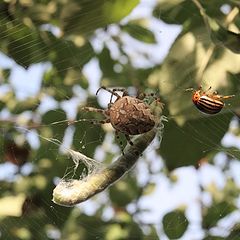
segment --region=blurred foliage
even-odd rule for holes
[[[189,223],[183,211],[179,210],[175,210],[175,211],[170,212],[165,215],[162,221],[165,234],[167,235],[169,239],[178,239],[182,237],[182,236],[185,232],[187,228]]]
[[[104,152],[106,164],[112,161],[116,151],[105,142],[111,132],[107,127],[100,127],[85,121],[73,122],[82,119],[103,119],[100,114],[82,112],[81,107],[85,105],[99,108],[100,104],[90,92],[92,82],[85,73],[85,68],[90,61],[96,61],[100,71],[101,85],[112,87],[132,87],[138,92],[146,91],[158,93],[165,105],[164,112],[169,121],[165,125],[162,143],[155,153],[163,158],[165,167],[161,174],[168,176],[169,171],[184,166],[195,166],[199,172],[204,165],[214,164],[215,155],[221,151],[226,154],[227,161],[221,169],[226,181],[224,188],[220,189],[213,184],[206,186],[200,185],[201,193],[209,193],[210,199],[207,204],[198,199],[201,204],[203,239],[235,239],[240,236],[239,223],[235,222],[230,229],[226,229],[225,238],[211,230],[220,226],[222,222],[233,214],[238,206],[239,187],[235,181],[229,177],[230,161],[239,157],[239,148],[222,146],[222,139],[226,133],[235,135],[239,139],[239,126],[233,128],[230,123],[235,116],[239,125],[240,55],[240,26],[239,1],[231,0],[158,0],[149,15],[145,17],[128,17],[138,5],[140,0],[18,0],[2,0],[0,4],[0,51],[14,61],[14,66],[0,69],[1,90],[0,95],[1,126],[0,144],[2,148],[0,167],[4,169],[11,165],[15,171],[11,176],[0,176],[0,239],[12,240],[53,239],[85,240],[96,239],[116,240],[129,239],[159,239],[164,235],[171,239],[183,238],[192,222],[188,219],[188,213],[180,207],[167,212],[162,218],[162,223],[148,223],[141,215],[149,210],[138,207],[142,198],[155,192],[156,186],[151,177],[157,173],[147,164],[145,169],[149,176],[144,185],[138,182],[139,176],[134,172],[108,189],[107,201],[94,198],[90,203],[94,206],[88,214],[78,207],[72,209],[58,206],[52,203],[52,191],[57,178],[74,174],[74,165],[71,159],[64,155],[62,143],[69,143],[73,149],[92,157],[98,155],[99,148]],[[43,76],[38,93],[23,99],[19,99],[12,78],[14,67],[18,66],[26,69],[38,63],[47,63],[48,67]],[[193,106],[188,88],[197,89],[201,84],[205,90],[211,87],[225,95],[237,95],[227,102],[221,113],[213,116],[204,115]],[[155,47],[162,44],[158,37],[166,33],[160,30],[154,31],[150,19],[153,17],[157,29],[160,20],[168,24],[181,26],[181,32],[174,41],[167,55],[161,63],[154,62],[149,54],[141,50],[145,48],[155,51]],[[63,107],[64,103],[78,100],[77,107]],[[149,63],[146,67],[136,65],[142,59]],[[85,167],[81,165],[75,174],[79,176]],[[54,101],[55,107],[50,107],[50,101]],[[177,180],[172,182],[171,186],[178,184]],[[159,207],[163,206],[159,196]],[[91,78],[98,72],[91,72]]]

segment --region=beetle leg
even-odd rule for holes
[[[193,88],[189,88],[185,89],[186,92],[190,92],[188,91],[193,92],[196,90]]]
[[[208,94],[209,92],[212,88],[211,86],[205,91],[201,93],[204,95],[205,95],[209,96],[210,94]],[[202,90],[202,86],[200,86],[199,89],[200,93]],[[215,94],[213,94],[213,95],[214,95]],[[211,94],[211,95],[212,95],[212,94]]]
[[[236,95],[221,96],[223,95],[213,95],[210,97],[217,100],[228,99],[233,97]]]
[[[226,96],[219,96],[221,100],[222,99],[228,99],[236,96],[234,95],[230,95]]]

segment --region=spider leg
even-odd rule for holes
[[[92,107],[82,107],[84,108],[80,108],[84,111],[91,112],[95,112],[100,113],[106,116],[107,116],[106,111],[107,110],[101,109],[100,109]]]
[[[111,91],[115,92],[117,91],[122,92],[123,92],[123,96],[127,96],[128,94],[128,93],[125,88],[115,88]]]
[[[110,92],[112,94],[110,102],[111,102],[113,94],[114,95],[118,98],[117,99],[121,98],[121,96],[120,95],[116,93],[117,92],[113,90],[115,89],[111,90],[103,86],[101,87],[97,90],[96,95],[97,95],[100,90],[103,89],[106,91]]]
[[[111,90],[113,91],[111,92],[116,93],[116,91],[123,92],[122,97],[124,96],[127,96],[128,94],[126,90],[127,89],[121,88],[115,88]],[[110,104],[112,104],[112,101],[113,95],[112,93],[110,100]],[[122,98],[119,96],[120,97],[116,99]]]
[[[96,125],[110,123],[110,119],[108,117],[107,119],[101,120],[89,120],[89,122],[93,123],[91,124],[96,124]]]
[[[123,142],[119,140],[120,138],[119,133],[120,132],[116,130],[115,134],[117,141],[118,142],[119,142],[122,153],[124,156],[124,153]]]
[[[125,136],[127,140],[130,145],[133,145],[133,142],[131,140],[129,135],[125,134]]]

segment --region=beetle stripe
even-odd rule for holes
[[[196,104],[197,108],[204,113],[210,114],[214,114],[220,112],[222,108],[222,107],[215,109],[205,108],[207,107],[199,104]]]
[[[214,114],[220,112],[224,106],[224,102],[222,100],[230,98],[234,96],[234,95],[225,96],[219,95],[213,92],[212,94],[207,94],[201,90],[201,88],[198,89],[200,90],[194,90],[192,96],[192,101],[198,109],[204,113],[210,114]]]
[[[202,96],[201,95],[200,100],[206,102],[204,103],[210,104],[221,107],[222,106],[224,105],[223,102],[215,99],[213,99],[207,96]]]
[[[200,110],[206,113],[213,114],[218,113],[222,109],[224,105],[223,102],[216,100],[214,100],[206,96],[202,96],[196,104],[196,105],[198,108]]]
[[[198,104],[203,106],[209,109],[218,109],[223,107],[223,104],[219,105],[217,105],[213,103],[206,102],[204,101],[200,100],[199,99]]]
[[[224,104],[221,102],[213,100],[208,100],[200,98],[199,101],[199,102],[207,107],[212,108],[219,108],[223,107]]]

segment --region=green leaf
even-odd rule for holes
[[[188,226],[189,222],[185,215],[182,211],[178,210],[176,210],[168,213],[164,216],[162,221],[165,234],[166,234],[169,239],[177,239],[181,237],[185,232]]]
[[[204,59],[206,59],[206,56],[213,47],[209,41],[204,42],[199,40],[197,36],[202,38],[206,40],[206,28],[200,28],[197,35],[191,33],[187,33],[181,36],[176,40],[163,64],[154,71],[148,78],[148,82],[154,87],[158,87],[164,103],[167,103],[165,107],[169,111],[169,115],[181,125],[187,120],[198,117],[200,116],[196,114],[196,110],[191,100],[191,93],[185,90],[191,87],[202,85],[204,90],[211,86],[213,90],[217,90],[221,94],[227,93],[226,95],[236,94],[237,96],[228,101],[232,105],[225,107],[233,110],[238,107],[238,98],[237,90],[240,85],[239,82],[231,81],[230,73],[235,74],[240,71],[240,56],[224,49],[223,51],[214,53],[211,56],[206,66],[206,68],[202,69]]]
[[[111,23],[118,22],[125,17],[138,5],[139,1],[140,0],[130,0],[132,1],[126,0],[113,0],[107,1],[105,0],[104,2],[103,9],[103,13],[104,17],[106,17],[108,23]]]
[[[134,38],[138,40],[149,44],[153,44],[156,43],[155,34],[154,36],[153,32],[144,27],[137,24],[132,23],[128,23],[128,24],[122,26],[122,30],[127,32],[129,34]]]
[[[19,114],[25,111],[33,111],[37,109],[40,103],[40,99],[37,97],[30,97],[23,101],[15,100],[15,104],[9,105],[8,104],[8,109],[14,114]],[[12,101],[13,103],[13,98]]]
[[[225,238],[223,238],[227,240],[238,239],[240,236],[240,224],[238,223],[236,223],[231,230],[230,234]]]
[[[226,240],[226,238],[224,237],[215,236],[211,235],[207,235],[204,239],[203,237],[203,240]]]
[[[224,135],[228,131],[229,124],[232,118],[233,117],[231,113],[225,113],[212,116],[208,116],[203,115],[197,119],[187,121],[182,127],[178,126],[174,121],[170,121],[165,123],[164,132],[163,138],[161,143],[160,152],[161,155],[164,159],[167,166],[170,170],[183,166],[192,165],[197,166],[198,161],[202,158],[206,156],[209,152],[214,151],[221,148],[220,142]]]
[[[7,46],[8,51],[7,54],[17,62],[17,63],[25,68],[27,68],[32,64],[47,61],[48,52],[46,50],[46,46],[39,32],[29,28],[23,24],[19,24],[6,30],[5,34],[9,34],[9,42]]]
[[[56,10],[56,7],[54,1],[53,1],[48,4],[36,3],[27,8],[28,7],[24,7],[24,16],[26,16],[26,15],[31,18],[31,19],[34,23],[35,24],[39,26],[46,23],[46,24],[50,22],[54,19],[54,15]]]
[[[223,218],[234,211],[235,209],[236,211],[236,206],[231,203],[226,201],[223,201],[218,203],[214,203],[208,208],[204,209],[203,214],[204,214],[203,218],[202,225],[204,229],[210,229],[210,228],[215,226],[219,220]]]
[[[192,21],[199,21],[200,17],[201,16],[194,15],[194,18],[192,18],[193,14],[196,10],[196,9],[193,3],[189,1],[181,0],[173,0],[171,1],[165,0],[161,1],[158,1],[158,3],[153,12],[153,14],[157,19],[161,18],[160,19],[167,23],[172,24],[184,24],[191,16]]]
[[[227,48],[233,52],[239,54],[240,52],[240,34],[230,31],[226,29],[220,25],[213,19],[208,18],[209,20],[209,25],[211,30],[211,34],[210,35],[212,40],[215,44],[223,46]]]
[[[129,177],[123,181],[119,181],[115,184],[109,188],[109,196],[113,204],[120,207],[126,207],[126,205],[130,203],[137,198],[138,194],[140,190],[138,186],[137,187],[136,179],[132,177]]]
[[[153,12],[154,16],[158,19],[160,19],[167,23],[172,24],[182,24],[184,31],[194,30],[204,25],[204,22],[198,8],[193,1],[179,0],[171,0],[173,1],[166,0],[162,0],[157,2],[158,3]],[[208,15],[217,19],[222,20],[225,16],[221,10],[221,7],[226,4],[226,0],[215,0],[209,1],[199,0],[205,11]],[[234,7],[234,3],[228,2],[229,6]]]
[[[51,34],[48,35],[49,39],[48,46],[51,50],[50,55],[50,60],[51,58],[53,64],[57,69],[59,74],[64,77],[68,70],[72,68],[76,69],[80,72],[82,68],[91,58],[95,56],[95,54],[91,44],[87,41],[83,40],[79,45],[73,41],[61,39],[57,38]]]
[[[105,46],[100,54],[98,54],[99,64],[100,67],[104,77],[107,78],[114,79],[116,78],[116,74],[114,70],[114,66],[116,63],[117,62],[113,60],[110,54],[110,50],[106,47]]]
[[[11,73],[11,69],[0,69],[0,74],[2,81],[3,84],[8,82],[8,79]]]
[[[95,125],[91,123],[90,122],[91,121],[89,118],[89,122],[81,122],[78,123],[74,125],[76,127],[73,139],[73,143],[74,149],[81,152],[81,153],[85,154],[90,157],[93,157],[97,146],[102,144],[104,137],[104,132],[101,126],[102,125]],[[80,119],[80,117],[76,119]]]
[[[70,0],[63,6],[61,16],[61,27],[65,35],[76,34],[82,34],[87,35],[92,33],[96,29],[105,27],[109,24],[113,23],[118,22],[123,18],[128,15],[139,2],[139,0],[130,0],[132,1],[124,0],[110,0],[86,1]]]
[[[44,127],[45,125],[46,132],[50,131],[48,136],[46,137],[57,139],[58,141],[62,141],[66,127],[68,126],[66,121],[64,120],[67,120],[66,113],[61,109],[57,109],[55,110],[51,110],[44,114],[42,118],[42,123]],[[41,135],[44,134],[43,132]]]
[[[149,226],[150,230],[149,228],[149,232],[146,236],[145,234],[143,238],[145,240],[153,239],[151,240],[156,239],[156,240],[160,238],[159,237],[156,229],[154,225]]]
[[[61,234],[62,239],[74,239],[78,240],[85,239],[93,239],[97,236],[101,239],[105,239],[104,236],[106,230],[105,230],[108,226],[107,222],[103,221],[97,214],[93,216],[89,216],[80,212],[79,209],[75,208],[68,219],[67,218],[65,224],[63,227],[62,232],[62,236]]]

